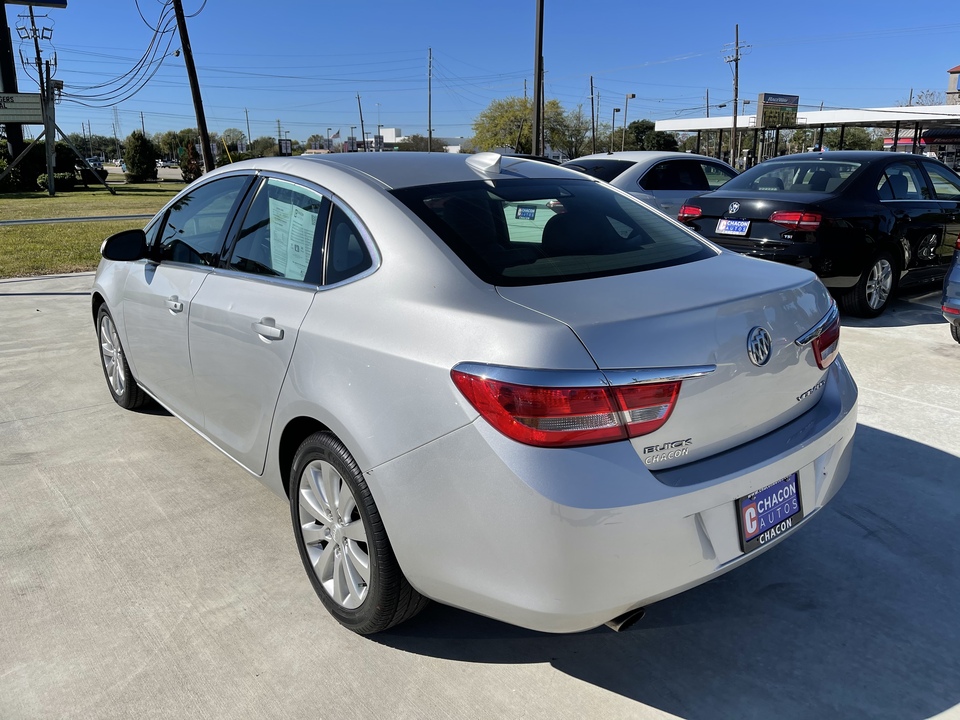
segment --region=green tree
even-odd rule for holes
[[[251,142],[247,152],[253,157],[265,157],[276,156],[279,151],[276,138],[262,136]]]
[[[873,137],[869,131],[860,127],[847,127],[844,132],[843,145],[843,150],[878,150],[883,148],[882,140]],[[840,149],[840,129],[832,129],[824,132],[823,139],[823,146],[835,150]]]
[[[429,144],[429,137],[418,134],[414,134],[409,136],[402,142],[396,144],[400,151],[425,152],[428,150],[428,144],[431,152],[444,152],[444,143],[438,138],[433,138],[432,145]]]
[[[203,167],[199,155],[196,150],[193,143],[186,145],[184,153],[180,163],[181,173],[183,181],[188,183],[192,182],[198,178],[203,174]]]
[[[572,159],[589,153],[588,140],[592,128],[590,118],[586,118],[582,105],[578,105],[576,109],[562,114],[558,126],[552,128],[549,137],[549,144],[555,150],[559,150]]]
[[[232,152],[232,151],[236,150],[238,142],[240,142],[246,139],[244,132],[236,128],[227,128],[222,132],[221,137],[222,141],[225,142]]]
[[[134,182],[142,182],[146,180],[155,180],[157,176],[157,160],[159,155],[155,146],[141,131],[134,131],[125,142],[125,148],[124,161],[126,165],[126,175],[128,180]]]
[[[533,103],[531,99],[513,96],[500,100],[495,100],[477,116],[473,124],[474,136],[471,143],[479,150],[487,151],[503,147],[512,148],[517,153],[530,153],[532,149],[532,135]],[[549,143],[551,136],[561,133],[564,124],[562,107],[556,99],[546,101],[544,108],[544,134]]]

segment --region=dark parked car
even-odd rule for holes
[[[960,344],[960,236],[958,236],[952,263],[944,282],[944,288],[941,306],[944,317],[950,323],[951,335]]]
[[[761,163],[728,182],[721,189],[692,198],[681,209],[677,218],[722,247],[753,256],[800,266],[814,271],[839,299],[843,311],[870,318],[882,314],[898,284],[942,279],[951,259],[960,227],[960,177],[940,161],[922,156],[885,152],[838,151],[785,156]]]

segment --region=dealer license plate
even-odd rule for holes
[[[736,501],[740,532],[740,544],[744,553],[748,553],[770,542],[793,527],[803,516],[800,498],[797,472],[792,475]]]
[[[516,210],[516,219],[534,220],[536,215],[536,207],[532,206],[519,206]]]
[[[747,234],[750,224],[750,220],[742,220],[722,218],[718,220],[716,231],[719,234],[743,236]]]

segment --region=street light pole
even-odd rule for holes
[[[531,154],[536,155],[543,155],[544,150],[542,142],[543,108],[543,59],[542,55],[543,49],[543,19],[544,5],[543,0],[536,0],[536,22],[534,76],[534,109],[532,131],[532,145]]]
[[[326,142],[326,148],[328,151],[332,151],[332,141],[330,135],[332,128],[328,127],[327,129]]]
[[[610,142],[610,146],[608,152],[609,156],[613,154],[614,141],[615,133],[615,120],[616,114],[622,109],[614,107],[613,109],[611,131]]]
[[[636,98],[636,94],[632,93],[625,96],[624,116],[623,127],[621,149],[623,151],[625,147],[625,133],[627,124],[628,104],[630,99]]]

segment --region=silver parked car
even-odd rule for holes
[[[955,242],[955,249],[949,269],[944,281],[941,305],[943,316],[950,324],[950,329],[953,339],[960,343],[960,235]]]
[[[849,472],[858,391],[838,352],[840,327],[834,301],[812,272],[725,252],[614,187],[558,166],[489,154],[360,153],[244,161],[210,172],[179,194],[142,230],[123,232],[105,240],[91,298],[107,386],[119,405],[133,409],[153,398],[289,502],[296,545],[314,588],[331,615],[361,634],[383,630],[416,614],[428,598],[529,628],[564,633],[631,618],[638,608],[709,580],[759,555],[805,524],[834,496]]]
[[[625,151],[588,155],[566,162],[562,166],[574,169],[607,182],[633,195],[671,216],[676,217],[679,210],[688,199],[696,195],[717,189],[737,175],[736,170],[721,160],[691,153],[660,151]]]

